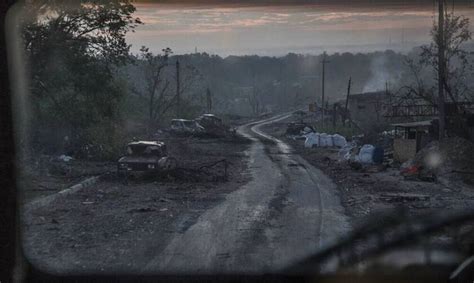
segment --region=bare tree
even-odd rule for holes
[[[170,55],[174,52],[169,48],[162,49],[162,54],[155,55],[145,47],[141,47],[138,59],[142,74],[142,79],[140,83],[132,88],[133,92],[146,100],[147,114],[147,127],[148,135],[152,135],[158,125],[177,105],[177,99],[179,95],[181,101],[180,106],[182,108],[188,106],[196,99],[198,91],[195,91],[198,83],[201,76],[199,72],[194,66],[183,64],[184,66],[180,68],[180,85],[179,92],[173,91],[177,80],[175,69],[170,67],[171,63]]]
[[[134,92],[140,96],[146,98],[148,103],[148,127],[147,125],[148,134],[151,135],[155,129],[157,123],[160,119],[172,106],[174,102],[174,97],[168,93],[170,82],[164,75],[164,70],[168,65],[169,54],[172,54],[172,50],[168,48],[163,49],[163,54],[155,55],[147,48],[143,46],[140,50],[139,60],[140,58],[143,62],[143,69],[145,86],[142,91],[138,91],[134,88]]]
[[[260,114],[260,91],[256,86],[252,87],[252,91],[248,96],[248,101],[254,115],[257,116]]]
[[[402,86],[393,96],[391,102],[392,106],[411,105],[422,103],[427,103],[431,105],[435,105],[436,103],[434,96],[435,87],[425,80],[422,76],[422,74],[426,66],[421,63],[421,59],[409,58],[405,58],[405,64],[408,70],[407,74],[411,79],[413,81],[409,84]]]
[[[444,10],[444,23],[442,32],[437,25],[434,25],[431,34],[433,39],[431,44],[422,46],[421,59],[421,63],[431,67],[434,72],[437,73],[441,64],[444,68],[444,79],[442,84],[452,102],[456,102],[467,99],[470,99],[471,95],[468,95],[468,89],[466,83],[467,79],[472,73],[472,65],[468,58],[468,52],[462,48],[462,45],[472,39],[472,33],[469,29],[470,20],[462,15],[455,15],[454,12],[448,12],[446,7]],[[438,53],[440,46],[444,52],[444,62],[439,63],[439,55]]]
[[[183,102],[190,104],[197,103],[202,95],[202,91],[204,88],[204,81],[203,76],[199,70],[194,66],[189,64],[185,64],[181,69],[180,74],[180,84],[179,93],[180,97],[184,100]],[[176,78],[173,80],[176,81]]]
[[[435,23],[431,31],[432,40],[430,44],[421,46],[421,52],[418,58],[407,58],[406,63],[412,82],[402,87],[395,93],[392,105],[399,105],[418,104],[422,102],[438,107],[442,123],[440,123],[440,137],[444,137],[444,123],[445,119],[444,106],[444,92],[446,92],[448,98],[446,102],[450,102],[456,106],[457,110],[461,110],[459,102],[468,101],[472,100],[472,92],[468,85],[469,79],[473,74],[473,68],[468,56],[470,54],[463,48],[463,44],[472,39],[472,33],[469,29],[469,19],[461,15],[456,15],[453,11],[449,12],[447,8],[440,1],[439,23]],[[428,77],[423,75],[427,73],[431,73]],[[438,95],[435,94],[438,89]]]
[[[213,106],[212,99],[212,94],[208,86],[206,89],[206,109],[208,113],[211,113],[212,111]]]

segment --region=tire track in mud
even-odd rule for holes
[[[287,191],[286,189],[285,199],[287,199],[290,192],[288,188],[292,187],[293,188],[298,187],[295,181],[295,178],[291,178],[293,172],[290,171],[298,170],[300,175],[303,171],[303,174],[309,177],[316,189],[317,193],[317,206],[319,213],[318,212],[317,230],[316,234],[319,248],[321,245],[321,232],[323,224],[323,206],[320,189],[317,181],[308,169],[307,166],[301,163],[301,157],[295,156],[291,147],[282,141],[274,137],[263,132],[260,128],[266,125],[286,119],[292,115],[290,114],[283,114],[258,124],[252,127],[251,131],[257,135],[259,139],[265,146],[265,152],[275,164],[277,164],[285,178]],[[283,199],[276,197],[272,201],[277,202]],[[279,156],[279,159],[276,159],[275,156]],[[280,211],[281,213],[283,208],[282,207]]]
[[[343,234],[347,225],[339,200],[334,194],[330,181],[319,171],[294,154],[289,146],[276,138],[259,131],[260,126],[288,118],[288,113],[271,118],[245,125],[239,129],[239,133],[253,141],[249,154],[249,167],[253,180],[228,196],[221,204],[203,213],[192,226],[172,240],[165,249],[145,266],[142,272],[191,273],[247,273],[276,272],[282,268],[299,260],[312,253],[321,247],[323,238],[328,238]],[[325,226],[324,217],[329,217],[331,226]]]

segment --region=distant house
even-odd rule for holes
[[[382,124],[386,122],[384,117],[384,113],[389,109],[390,100],[390,96],[384,90],[379,92],[375,92],[356,94],[350,95],[348,99],[348,110],[350,114],[351,120],[355,122],[357,125],[363,129],[367,129],[374,125],[378,124]]]
[[[416,153],[432,141],[436,139],[438,135],[437,127],[438,121],[436,120],[427,120],[414,122],[391,124],[395,129],[397,138],[394,139],[394,159],[400,162],[404,162],[415,157]]]

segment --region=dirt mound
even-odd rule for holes
[[[474,143],[462,138],[456,137],[444,139],[441,143],[437,141],[431,143],[417,153],[414,159],[414,163],[422,165],[423,167],[434,171],[441,180],[452,182],[462,181],[468,184],[474,184]]]

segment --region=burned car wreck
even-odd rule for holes
[[[218,117],[213,114],[204,114],[197,118],[196,117],[196,121],[205,128],[205,132],[208,136],[219,137],[223,137],[228,135],[229,134],[235,135],[235,129],[228,128],[230,127],[224,123],[222,119]]]
[[[199,123],[194,120],[178,119],[172,119],[170,129],[172,133],[179,135],[197,135],[202,134],[205,132],[205,128],[199,124]]]
[[[126,155],[120,158],[117,163],[117,171],[119,176],[126,176],[133,172],[162,172],[171,170],[176,168],[176,159],[168,157],[167,151],[165,143],[157,141],[135,141],[130,143],[126,147]]]

